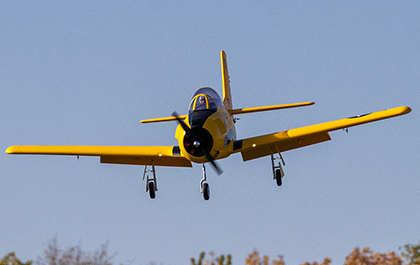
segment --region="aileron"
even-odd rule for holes
[[[114,164],[137,165],[152,165],[152,161],[155,166],[181,167],[192,167],[192,163],[184,157],[170,156],[124,156],[126,155],[111,156],[105,155],[107,156],[100,156],[100,162],[103,163]]]
[[[93,156],[100,156],[102,163],[124,164],[143,165],[150,165],[153,158],[155,165],[164,166],[172,166],[191,167],[191,161],[180,155],[178,146],[53,146],[22,145],[20,146],[11,146],[5,152],[9,154],[54,155]]]

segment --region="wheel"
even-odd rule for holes
[[[282,181],[280,169],[276,169],[275,174],[276,172],[276,180],[277,186],[282,186]]]
[[[151,181],[151,183],[150,181],[148,185],[149,189],[149,194],[151,199],[155,199],[155,191],[154,182]]]
[[[203,194],[204,200],[209,200],[210,196],[210,191],[208,183],[204,183],[203,188]]]

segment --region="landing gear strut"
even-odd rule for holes
[[[146,165],[144,170],[143,179],[144,180],[147,175],[146,189],[146,192],[150,192],[149,193],[151,199],[155,199],[156,194],[155,194],[158,189],[157,188],[157,181],[155,171],[155,167],[152,158],[151,163],[152,169],[149,170],[147,169],[148,165]],[[149,177],[149,174],[152,173],[152,178]]]
[[[202,168],[203,170],[203,177],[200,182],[200,191],[203,195],[204,200],[209,200],[210,196],[210,191],[208,183],[204,183],[206,180],[206,171],[204,163],[203,164]]]
[[[283,166],[285,166],[285,163],[280,153],[281,152],[274,154],[272,147],[271,149],[271,158],[273,175],[273,179],[277,180],[276,181],[277,186],[281,186],[282,184],[282,179],[284,176],[285,175],[281,165],[281,162],[283,163]],[[275,165],[275,160],[282,160],[278,162],[278,166]]]

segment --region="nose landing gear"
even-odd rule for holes
[[[203,196],[204,200],[209,200],[210,196],[210,191],[208,183],[204,183],[203,188]]]
[[[204,183],[206,180],[206,171],[204,163],[203,163],[202,167],[203,171],[203,177],[200,182],[200,191],[203,195],[204,200],[209,200],[210,196],[210,192],[209,185],[208,183]]]

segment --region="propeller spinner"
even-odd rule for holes
[[[202,127],[198,128],[192,129],[178,116],[177,112],[173,112],[171,116],[175,117],[178,122],[186,133],[186,140],[185,140],[188,144],[187,150],[192,154],[196,156],[205,156],[210,163],[217,174],[219,175],[223,172],[220,167],[216,163],[214,158],[210,155],[210,151],[213,144],[213,140],[210,133]]]

